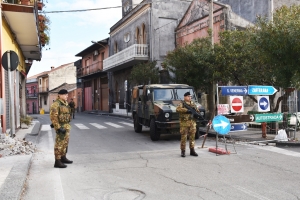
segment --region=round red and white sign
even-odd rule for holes
[[[232,96],[230,97],[231,103],[231,112],[244,112],[243,101],[243,97],[241,96]]]

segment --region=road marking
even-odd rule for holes
[[[251,196],[261,200],[270,200],[270,199],[260,195],[260,194],[257,193],[252,191],[240,186],[234,185],[236,186],[232,186],[237,189],[238,189],[238,190],[243,192]]]
[[[96,123],[90,123],[91,125],[99,129],[106,129],[107,127],[101,125]]]
[[[135,126],[131,123],[125,122],[118,122],[128,126],[133,127]]]
[[[76,126],[80,129],[90,129],[88,127],[82,124],[73,124]]]
[[[124,127],[113,123],[107,122],[104,123],[106,124],[116,128],[122,128]]]
[[[50,124],[44,124],[46,125],[42,125],[41,130],[42,131],[50,131],[51,129]]]
[[[265,150],[281,154],[295,157],[300,157],[300,153],[291,151],[284,149],[282,149],[277,147],[267,146],[253,146],[256,148]]]

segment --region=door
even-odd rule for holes
[[[87,111],[92,111],[92,87],[88,87],[84,88],[84,110]]]
[[[108,83],[108,79],[106,78],[102,78],[101,80],[100,91],[100,95],[101,101],[100,99],[101,106],[101,110],[104,111],[109,111],[108,100],[109,102],[109,96]]]

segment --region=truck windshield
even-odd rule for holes
[[[184,95],[186,92],[190,92],[191,96],[192,96],[192,100],[195,101],[196,99],[195,100],[195,95],[193,89],[191,88],[184,88],[186,89],[180,88],[182,89],[174,89],[176,95],[176,99],[178,100],[182,100],[184,99]]]
[[[154,92],[154,100],[157,101],[163,101],[174,100],[174,94],[173,89],[156,89],[152,92]]]

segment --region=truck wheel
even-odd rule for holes
[[[199,128],[197,125],[196,128],[195,139],[199,139],[200,135]]]
[[[150,124],[150,137],[152,141],[158,141],[160,137],[160,133],[157,129],[155,122],[155,120],[153,119],[151,119]]]
[[[142,131],[142,126],[143,125],[139,124],[139,118],[137,113],[134,118],[134,129],[136,133],[141,133]]]

